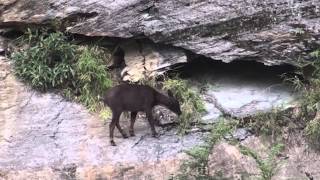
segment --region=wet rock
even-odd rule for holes
[[[320,2],[315,0],[296,1],[282,0],[273,0],[261,1],[255,0],[243,1],[239,0],[233,1],[220,0],[216,1],[191,0],[181,1],[170,0],[166,1],[147,0],[120,0],[116,1],[110,0],[105,1],[97,0],[81,1],[77,0],[37,1],[9,0],[0,3],[0,25],[8,27],[23,27],[28,24],[46,24],[51,26],[56,19],[63,21],[63,28],[72,33],[81,34],[89,36],[103,36],[127,38],[147,38],[159,43],[173,45],[213,59],[228,62],[239,59],[248,59],[261,62],[267,65],[275,65],[284,63],[297,64],[297,57],[309,58],[307,53],[319,46],[319,38],[320,32],[319,27],[320,13],[319,8]]]

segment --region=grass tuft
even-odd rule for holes
[[[170,90],[174,93],[173,94],[178,100],[181,104],[181,107],[182,113],[179,117],[179,130],[181,134],[185,134],[188,129],[190,128],[190,124],[193,122],[198,122],[201,118],[201,113],[206,111],[205,110],[204,103],[200,96],[190,88],[185,80],[175,78],[173,79],[168,79],[164,81],[163,89],[166,90]]]
[[[231,133],[236,129],[237,121],[230,119],[221,119],[217,124],[213,125],[211,131],[206,140],[205,145],[201,145],[193,148],[186,152],[191,158],[182,164],[181,168],[180,173],[172,178],[177,180],[190,179],[222,179],[223,175],[213,176],[209,174],[208,159],[211,152],[215,144],[226,137],[231,137]]]

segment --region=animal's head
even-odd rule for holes
[[[172,111],[178,115],[181,115],[182,114],[179,102],[173,95],[173,94],[169,89],[168,91],[168,95],[170,98],[170,106],[168,108]]]

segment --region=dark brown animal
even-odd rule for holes
[[[137,113],[140,111],[144,111],[150,124],[153,138],[157,136],[154,125],[154,120],[152,116],[152,111],[153,107],[157,105],[161,105],[166,107],[175,113],[179,115],[181,114],[180,106],[178,101],[173,97],[170,91],[168,93],[169,97],[162,94],[157,91],[149,86],[144,85],[126,84],[121,84],[108,90],[105,95],[103,100],[105,104],[109,106],[112,112],[112,118],[111,122],[109,126],[110,130],[110,143],[115,146],[115,143],[113,139],[114,130],[115,126],[116,126],[124,138],[129,138],[120,126],[119,121],[120,114],[124,111],[131,111],[131,118],[129,132],[131,136],[134,136],[134,125]]]

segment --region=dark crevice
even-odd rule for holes
[[[120,43],[123,41],[127,40],[123,38],[112,37],[102,36],[86,36],[81,34],[73,33],[71,34],[69,34],[69,40],[73,40],[75,43],[80,44],[93,44],[113,49]]]
[[[24,34],[23,31],[15,29],[2,29],[0,32],[0,36],[10,39],[14,39],[19,37],[23,35]]]
[[[26,28],[38,29],[43,28],[48,26],[48,23],[44,23],[28,22],[15,21],[12,21],[8,22],[0,22],[0,29],[6,28],[10,28],[15,30],[18,31],[24,32]]]
[[[67,17],[69,18],[63,18],[65,19],[72,20],[76,20],[78,18],[82,18],[86,19],[93,18],[99,15],[98,14],[97,12],[80,12],[78,13],[72,14]]]

